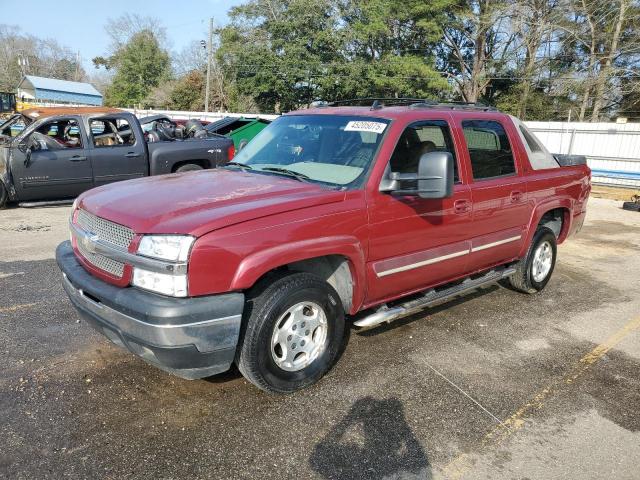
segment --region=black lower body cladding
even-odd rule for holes
[[[183,378],[192,379],[207,377],[228,370],[233,362],[239,337],[244,301],[244,293],[232,293],[192,298],[172,298],[145,292],[135,288],[119,288],[102,281],[86,272],[75,257],[71,244],[67,241],[59,245],[56,252],[56,260],[64,275],[63,285],[72,303],[88,323],[114,343],[129,350],[151,364]]]

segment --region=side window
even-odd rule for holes
[[[449,127],[447,121],[437,120],[431,120],[410,125],[402,133],[390,160],[390,165],[391,171],[399,173],[417,173],[418,165],[421,156],[426,153],[437,151],[449,152],[453,156],[454,162],[454,181],[459,183],[459,176],[454,147]]]
[[[22,133],[26,126],[24,122],[21,117],[14,117],[14,119],[8,121],[2,124],[2,128],[0,130],[0,135],[11,137],[15,137]]]
[[[469,153],[474,180],[491,178],[515,174],[515,164],[509,140],[505,130],[498,121],[468,120],[462,122],[463,131],[466,141]]]
[[[83,148],[82,140],[78,123],[75,119],[63,119],[45,123],[39,127],[36,131],[31,134],[31,137],[38,142],[42,149],[54,150],[63,149],[68,149]]]
[[[90,129],[94,145],[98,148],[131,145],[135,144],[136,140],[132,129],[129,123],[126,119],[117,117],[107,118],[94,119],[90,121]]]

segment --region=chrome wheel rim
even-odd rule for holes
[[[548,275],[552,267],[553,251],[551,244],[547,241],[545,241],[538,246],[534,253],[532,268],[532,276],[535,282],[542,282]]]
[[[311,302],[300,302],[287,309],[275,324],[271,340],[271,351],[272,357],[277,366],[286,371],[298,371],[307,367],[323,353],[326,347],[327,329],[327,320],[325,312],[318,304]]]

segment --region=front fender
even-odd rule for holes
[[[365,293],[365,254],[362,246],[357,238],[345,235],[303,240],[279,245],[257,252],[243,259],[237,269],[231,284],[231,290],[244,290],[253,286],[263,275],[277,268],[294,262],[332,255],[336,255],[344,257],[348,260],[353,282],[352,313],[358,310],[364,301]]]

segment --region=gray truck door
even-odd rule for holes
[[[130,123],[137,121],[129,114],[112,114],[88,119],[88,129],[92,147],[91,158],[95,185],[98,186],[117,181],[141,177],[148,175],[148,161],[146,156],[145,141],[138,126]]]
[[[16,146],[12,147],[11,172],[19,201],[32,200],[51,200],[75,197],[84,191],[93,187],[92,170],[86,147],[86,138],[80,128],[79,119],[74,117],[63,118],[59,117],[53,120],[44,122],[24,138],[23,143],[32,150],[28,162],[26,150]]]

